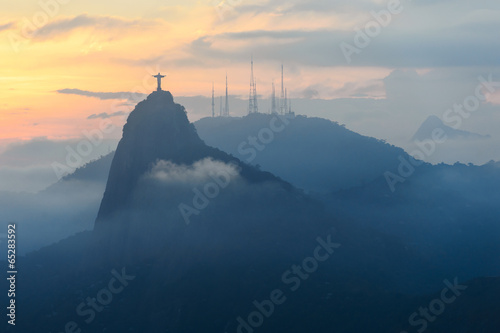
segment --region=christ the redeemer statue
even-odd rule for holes
[[[165,77],[165,75],[161,75],[159,72],[158,75],[153,75],[153,77],[157,78],[157,84],[158,82],[157,91],[162,91],[161,86],[161,79]]]

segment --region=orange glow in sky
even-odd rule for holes
[[[163,86],[177,96],[210,96],[213,81],[218,95],[224,90],[224,75],[228,72],[231,94],[245,96],[248,92],[250,54],[255,53],[255,72],[262,96],[271,95],[271,82],[280,78],[280,61],[259,62],[258,50],[252,49],[252,44],[244,40],[219,39],[211,41],[211,36],[257,30],[312,29],[345,27],[353,18],[331,15],[309,14],[305,16],[273,14],[257,15],[237,12],[226,3],[216,8],[216,2],[202,1],[169,1],[169,6],[160,6],[157,1],[149,0],[139,2],[125,1],[91,1],[49,0],[40,2],[31,0],[20,3],[12,2],[3,6],[3,17],[0,21],[0,62],[2,66],[0,74],[0,115],[1,123],[0,140],[15,139],[27,139],[43,136],[56,139],[78,137],[80,132],[96,125],[86,118],[90,115],[109,111],[111,101],[57,93],[62,89],[77,89],[95,92],[149,92],[154,89],[155,80],[149,76],[160,70],[168,76]],[[290,92],[300,91],[317,82],[330,87],[332,92],[324,92],[318,97],[327,98],[344,97],[331,93],[350,81],[376,79],[388,74],[388,70],[379,68],[299,67],[283,58],[287,72],[286,83]],[[196,47],[209,42],[214,53],[209,59],[197,54]],[[235,59],[228,56],[227,51],[240,50],[240,56]],[[280,43],[291,42],[283,38]],[[265,38],[260,41],[266,44]]]

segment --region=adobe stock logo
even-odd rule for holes
[[[429,324],[435,322],[438,316],[443,314],[447,305],[450,305],[456,301],[458,297],[462,295],[462,291],[466,290],[467,286],[458,284],[458,278],[455,278],[452,284],[449,280],[444,280],[445,288],[440,292],[440,297],[432,300],[427,307],[420,307],[417,312],[415,312],[410,315],[408,320],[410,325],[414,327],[418,327],[417,332],[422,333],[428,328]],[[406,330],[399,333],[409,333]]]
[[[377,37],[382,33],[382,29],[387,27],[393,20],[393,16],[401,14],[403,12],[404,8],[400,0],[390,0],[387,5],[387,9],[383,9],[377,12],[373,11],[369,12],[373,19],[366,23],[362,30],[358,27],[354,28],[355,34],[352,44],[343,41],[340,45],[340,48],[348,64],[352,63],[352,56],[355,54],[359,54],[370,45],[373,39]]]
[[[76,169],[82,166],[85,158],[90,156],[96,148],[102,145],[105,141],[106,136],[121,128],[113,123],[110,118],[105,118],[99,120],[98,128],[90,130],[83,130],[81,133],[83,137],[75,146],[66,145],[66,150],[65,163],[54,161],[51,166],[58,180],[69,174],[73,173]],[[151,78],[153,73],[160,72],[159,66],[156,66],[156,70],[151,67],[145,68],[146,73],[143,78],[142,85],[135,86],[130,93],[122,93],[120,97],[113,102],[109,111],[113,114],[121,114],[122,116],[119,122],[126,122],[129,114],[134,109],[134,105],[129,105],[123,106],[123,101],[127,101],[130,103],[136,104],[143,100],[145,95],[156,87],[156,79]]]
[[[431,138],[421,141],[417,140],[413,141],[418,148],[410,153],[408,160],[402,155],[398,156],[399,163],[397,174],[389,171],[383,173],[389,188],[393,194],[396,190],[396,185],[404,182],[415,173],[417,167],[421,166],[424,162],[426,158],[431,156],[435,153],[438,146],[447,143],[448,137],[442,128],[434,128],[431,134]],[[482,103],[488,101],[488,96],[496,92],[500,87],[500,82],[495,82],[491,73],[486,79],[483,75],[478,77],[479,82],[475,88],[474,93],[468,96],[460,103],[455,103],[452,108],[447,109],[443,114],[442,118],[444,123],[455,129],[460,129],[464,120],[469,118],[474,112],[478,111]]]
[[[240,5],[243,1],[244,0],[213,0],[212,3],[221,21],[225,19],[224,13],[226,12],[235,11],[236,6]]]
[[[94,129],[89,131],[83,130],[82,132],[86,139],[83,139],[78,142],[75,149],[68,145],[65,148],[67,153],[65,160],[66,164],[62,164],[56,161],[51,164],[51,166],[58,180],[62,179],[66,175],[70,174],[83,164],[84,158],[90,156],[94,149],[99,146],[104,142],[105,134],[110,134],[115,130],[116,126],[108,119],[102,119],[99,125],[99,129]]]
[[[187,226],[191,223],[190,219],[192,215],[198,215],[210,205],[210,201],[218,197],[222,190],[226,188],[230,184],[232,179],[239,175],[241,168],[236,162],[232,161],[227,164],[232,167],[226,169],[220,168],[213,172],[209,176],[211,181],[206,182],[199,188],[195,186],[192,190],[194,194],[192,201],[192,206],[184,203],[179,204],[178,208]]]
[[[245,160],[248,164],[255,160],[259,152],[261,152],[266,149],[266,146],[270,144],[274,141],[277,134],[283,132],[290,122],[285,116],[275,116],[270,119],[268,127],[261,128],[257,135],[258,136],[250,136],[244,141],[239,144],[237,148],[238,152],[241,156],[249,155]]]
[[[125,287],[129,286],[129,281],[135,280],[135,276],[127,274],[124,266],[120,273],[114,269],[111,271],[112,277],[109,281],[106,287],[98,291],[95,297],[87,297],[85,301],[79,304],[76,309],[76,313],[81,317],[85,317],[84,322],[88,325],[94,321],[96,317],[96,313],[102,312],[105,308],[107,306],[112,303],[114,297],[124,291]],[[68,321],[64,326],[64,331],[59,333],[79,333],[83,332],[78,323],[74,321]]]
[[[37,31],[47,25],[51,19],[59,14],[61,5],[66,5],[72,0],[47,0],[45,1],[41,0],[37,2],[41,10],[35,12],[31,19],[24,17],[22,21],[22,26],[19,35],[18,33],[10,32],[7,37],[14,52],[19,53],[22,45],[28,43],[31,39],[35,37]]]
[[[328,260],[341,245],[337,243],[332,242],[332,236],[328,235],[326,240],[319,236],[316,240],[318,244],[313,251],[311,256],[307,257],[299,264],[294,264],[282,274],[281,279],[282,283],[292,292],[296,291],[301,287],[302,283],[310,278],[319,268],[319,264]],[[255,310],[249,313],[245,319],[239,315],[236,320],[238,324],[236,330],[237,333],[253,333],[264,324],[266,319],[270,318],[274,313],[277,307],[285,303],[288,299],[285,292],[281,289],[274,289],[269,293],[269,298],[260,302],[255,299],[252,303]]]

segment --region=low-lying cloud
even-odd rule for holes
[[[64,181],[49,190],[39,194],[23,193],[0,192],[0,209],[2,213],[0,220],[0,227],[5,231],[7,223],[17,223],[18,234],[23,234],[22,241],[18,245],[18,250],[21,255],[58,241],[79,232],[92,229],[94,222],[105,187],[105,183],[74,181]]]
[[[44,189],[56,182],[58,178],[51,165],[52,163],[56,162],[64,164],[68,154],[67,146],[75,149],[80,141],[87,138],[63,140],[50,140],[44,137],[40,137],[27,141],[19,141],[10,143],[3,147],[3,152],[0,153],[0,191],[19,192],[30,192],[34,193]],[[101,156],[105,155],[116,148],[117,143],[117,139],[104,139],[101,145],[96,146],[88,156],[82,157],[82,165]]]
[[[178,165],[168,161],[161,160],[156,163],[148,174],[147,173],[143,179],[156,181],[165,184],[188,184],[193,185],[202,183],[211,180],[212,178],[222,174],[235,178],[239,176],[237,166],[214,160],[210,158],[205,158],[207,159],[200,160],[189,166],[183,165]]]

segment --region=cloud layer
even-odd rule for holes
[[[101,100],[114,100],[112,99],[121,100],[126,100],[124,99],[132,100],[132,96],[137,97],[144,98],[148,96],[142,93],[126,92],[95,92],[78,89],[72,89],[66,88],[64,89],[57,90],[58,93],[63,94],[69,94],[97,98]]]
[[[239,172],[234,165],[227,164],[223,162],[214,160],[210,158],[207,158],[196,162],[192,165],[188,166],[180,165],[175,164],[169,161],[159,160],[153,167],[150,173],[144,176],[144,180],[159,182],[163,184],[171,184],[180,185],[184,184],[191,185],[202,184],[208,181],[212,181],[213,178],[221,175],[227,175],[230,180],[239,176]]]
[[[82,14],[74,17],[61,19],[51,22],[36,30],[34,34],[35,39],[41,40],[45,40],[67,34],[77,29],[89,27],[100,30],[123,29],[137,27],[152,23],[138,20],[128,20],[123,18],[110,16],[94,16],[86,14]]]

